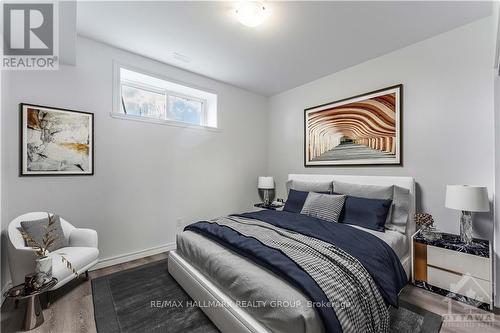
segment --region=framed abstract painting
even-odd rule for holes
[[[93,114],[85,112],[21,103],[20,108],[21,117],[20,140],[20,176],[53,176],[76,175],[94,175],[94,144],[93,135],[94,131]]]
[[[304,163],[306,167],[318,166],[381,165],[402,165],[401,136],[402,102],[403,85],[397,85],[368,93],[306,109],[304,113]]]

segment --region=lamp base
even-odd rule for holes
[[[273,189],[258,189],[259,195],[262,201],[263,202],[267,205],[269,205],[274,201],[275,195],[275,190]]]
[[[468,211],[462,211],[460,219],[460,233],[461,241],[466,244],[468,245],[472,244],[472,213]]]

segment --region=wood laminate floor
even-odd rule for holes
[[[45,297],[41,298],[44,310],[45,323],[31,332],[36,333],[46,332],[57,333],[92,333],[96,332],[94,317],[91,286],[90,280],[80,278],[54,292],[51,297],[52,301],[50,307],[45,307]],[[500,332],[500,315],[494,315],[488,312],[480,310],[413,286],[408,285],[402,292],[400,297],[408,302],[415,304],[425,309],[444,316],[444,322],[440,333],[479,333]],[[7,299],[1,309],[1,333],[20,332],[22,327],[25,303],[20,302],[18,310],[14,308],[14,303],[11,299]],[[164,253],[89,272],[90,279],[135,267],[166,258],[169,254]]]

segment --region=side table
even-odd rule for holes
[[[38,289],[29,291],[26,290],[24,283],[11,288],[3,295],[6,297],[12,298],[15,300],[27,299],[27,305],[25,314],[24,325],[23,329],[26,331],[31,330],[41,325],[44,321],[43,312],[41,307],[39,295],[49,290],[56,285],[58,281],[56,278],[52,278],[51,280],[47,282]]]

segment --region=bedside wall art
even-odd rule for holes
[[[94,175],[94,143],[93,139],[94,127],[92,113],[21,103],[20,108],[21,117],[20,142],[20,176],[27,176]]]
[[[402,160],[401,153],[402,85],[397,85],[357,96],[306,109],[304,113],[304,166],[373,165],[400,165]]]

